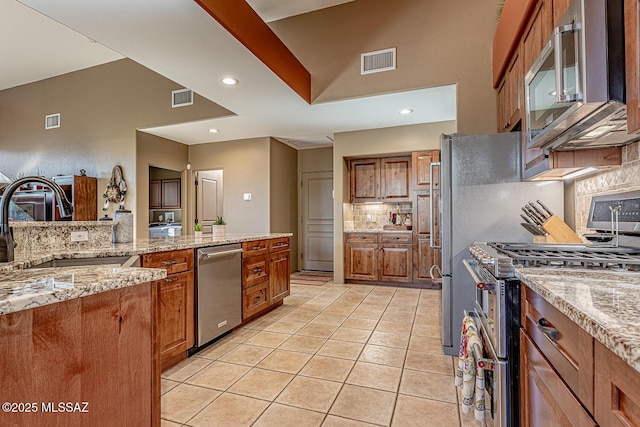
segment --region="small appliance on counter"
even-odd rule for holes
[[[120,243],[127,243],[133,241],[133,215],[130,210],[123,209],[119,209],[115,211],[113,218],[114,221],[118,221],[118,224],[114,227],[113,238],[113,242]]]

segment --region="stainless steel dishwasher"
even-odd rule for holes
[[[242,322],[242,292],[241,275],[242,249],[240,244],[231,244],[202,248],[197,250],[197,316],[197,347],[201,347],[210,341],[229,331]]]

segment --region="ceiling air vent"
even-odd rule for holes
[[[184,106],[193,105],[193,91],[188,89],[182,89],[178,90],[172,91],[172,108],[180,107]]]
[[[46,130],[60,127],[60,112],[55,114],[45,116],[45,128]]]
[[[380,72],[393,70],[396,69],[396,47],[392,48],[386,49],[361,54],[361,75]]]

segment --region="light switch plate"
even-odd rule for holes
[[[88,231],[74,231],[76,232],[71,232],[71,242],[75,242],[88,241]]]
[[[244,193],[243,196],[243,200],[246,201],[250,201],[251,199],[251,195],[252,197],[251,193]]]

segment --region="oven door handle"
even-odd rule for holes
[[[475,261],[464,259],[462,262],[474,281],[478,289],[483,290],[491,291],[495,289],[495,283],[488,282],[482,279],[476,270],[477,263]]]
[[[536,324],[536,326],[539,330],[553,341],[556,342],[559,340],[559,333],[558,329],[554,328],[552,324],[547,320],[545,318],[541,318]]]

